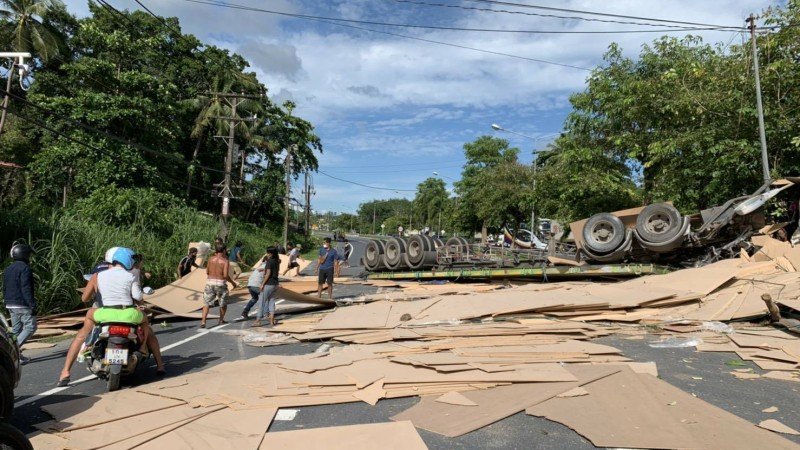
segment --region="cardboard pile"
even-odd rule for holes
[[[699,351],[733,351],[778,374],[772,378],[793,379],[800,360],[800,339],[766,327],[740,327],[730,336],[703,330],[706,321],[763,316],[767,311],[759,293],[766,291],[785,307],[799,304],[800,283],[787,249],[780,248],[763,257],[724,261],[700,268],[605,285],[586,283],[536,284],[500,289],[497,285],[414,287],[400,295],[285,320],[274,328],[247,331],[264,337],[264,343],[336,341],[314,353],[294,356],[270,355],[220,364],[205,370],[122,391],[44,407],[54,420],[35,426],[43,432],[34,437],[35,448],[154,448],[313,448],[321,441],[331,448],[426,448],[412,426],[446,436],[457,437],[522,411],[567,425],[598,446],[630,448],[683,448],[704,449],[797,448],[775,433],[795,431],[783,424],[766,421],[756,425],[713,406],[658,379],[655,364],[631,361],[616,348],[590,341],[619,331],[640,338],[628,327],[596,323],[616,321],[636,323],[667,322],[663,329],[673,333],[702,331],[705,341],[697,346]],[[421,396],[420,402],[391,418],[397,423],[325,428],[267,433],[274,414],[279,408],[359,402],[374,405],[382,399]]]

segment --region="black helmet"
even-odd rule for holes
[[[11,258],[17,261],[29,261],[30,257],[33,252],[32,246],[25,244],[15,244],[11,249],[10,254]]]

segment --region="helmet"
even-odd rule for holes
[[[32,246],[25,244],[16,244],[11,248],[10,253],[11,258],[16,261],[28,261],[33,251]]]
[[[132,249],[123,247],[116,247],[109,249],[106,253],[106,257],[111,263],[115,264],[117,263],[121,265],[127,270],[132,269],[135,262],[134,259],[135,252]]]
[[[104,261],[108,263],[112,263],[113,261],[113,257],[116,251],[123,247],[113,247],[108,249],[105,253],[104,257]]]

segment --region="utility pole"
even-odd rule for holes
[[[19,75],[21,80],[28,75],[28,65],[25,64],[25,59],[31,57],[31,54],[26,52],[0,52],[0,58],[12,58],[12,62],[9,67],[7,74],[7,82],[2,105],[2,111],[0,114],[0,135],[4,128],[10,96],[9,95],[11,90],[14,68],[19,68]],[[22,82],[20,84],[22,87]]]
[[[253,118],[241,118],[237,116],[237,109],[242,99],[247,98],[256,99],[260,99],[262,96],[230,93],[214,93],[215,96],[221,97],[227,101],[231,108],[231,117],[225,117],[213,116],[212,119],[226,120],[229,121],[229,132],[227,136],[215,136],[224,140],[227,145],[227,154],[225,160],[225,170],[224,179],[218,196],[222,198],[222,203],[220,221],[220,233],[219,237],[225,242],[227,242],[229,231],[228,220],[230,216],[230,201],[233,197],[231,186],[231,176],[235,144],[235,128],[238,123],[244,121],[253,121],[257,119]]]
[[[284,207],[283,245],[285,249],[288,244],[288,235],[289,211],[291,196],[292,153],[297,149],[297,144],[292,144],[287,149],[287,154],[284,163],[286,178],[286,189]]]
[[[372,235],[375,235],[375,231],[376,215],[376,207],[374,203],[373,206],[373,214],[372,231]]]
[[[310,231],[310,203],[311,193],[309,187],[309,173],[307,170],[305,173],[304,191],[305,197],[305,228],[304,226],[305,235],[309,237]]]
[[[756,36],[756,16],[752,13],[746,20],[749,26],[751,38],[753,65],[755,81],[758,119],[762,161],[762,167],[764,186],[771,184],[771,178],[770,174],[766,140],[762,99],[757,45]]]

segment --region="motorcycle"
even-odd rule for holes
[[[150,352],[145,343],[144,329],[136,324],[120,322],[104,322],[96,325],[93,331],[89,336],[78,359],[87,363],[88,370],[99,378],[107,381],[108,392],[120,389],[122,377],[130,375],[136,371],[137,367],[149,358]],[[152,289],[145,288],[146,293],[152,293]]]

